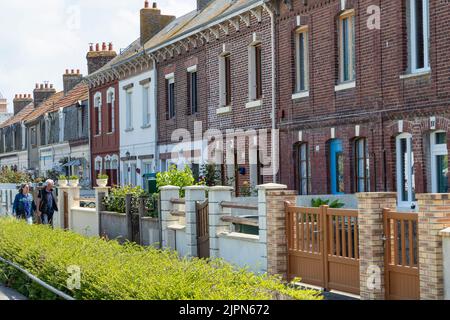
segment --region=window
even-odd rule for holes
[[[220,58],[220,107],[230,106],[232,98],[231,93],[231,61],[229,53],[224,53]]]
[[[429,57],[429,0],[408,0],[409,34],[409,45],[410,71],[413,73],[425,71],[429,70],[430,66]]]
[[[432,193],[448,193],[448,158],[447,141],[447,137],[445,132],[436,132],[431,134],[430,138],[431,164],[432,191]]]
[[[260,100],[262,97],[262,48],[261,43],[250,45],[249,50],[249,97],[250,101]]]
[[[148,85],[142,87],[143,110],[143,127],[146,127],[150,125],[151,118],[150,109],[150,93],[149,95],[150,86]]]
[[[329,160],[330,176],[331,194],[342,194],[345,192],[344,177],[344,165],[343,148],[342,141],[338,139],[330,141],[329,148]]]
[[[311,190],[311,165],[309,156],[308,143],[304,143],[297,146],[297,167],[296,171],[297,173],[297,186],[300,195],[306,195],[310,194]]]
[[[308,27],[304,26],[297,30],[295,34],[296,58],[295,57],[296,69],[296,87],[295,89],[297,93],[309,90],[309,68],[308,45]]]
[[[411,207],[415,198],[415,185],[414,162],[414,154],[412,150],[412,135],[404,133],[398,136],[396,141],[397,159],[397,182],[398,204],[401,207]]]
[[[368,144],[366,138],[362,138],[355,141],[354,149],[355,151],[355,187],[356,185],[355,192],[370,192],[370,165]]]
[[[32,147],[35,147],[37,144],[37,134],[36,127],[32,127],[31,130],[31,143]],[[4,141],[5,143],[5,139],[4,137]]]
[[[137,184],[137,167],[136,163],[132,163],[130,166],[130,172],[131,180],[130,182],[132,186],[136,186]]]
[[[132,130],[132,94],[133,94],[132,90],[128,90],[127,92],[126,90],[126,130]]]
[[[124,164],[123,162],[123,174],[124,172],[123,176],[124,184],[125,186],[130,184],[129,175],[130,171],[129,164],[125,162]]]
[[[167,102],[167,119],[171,119],[175,117],[176,113],[175,108],[175,80],[173,75],[169,77],[166,77],[166,82]]]
[[[194,114],[198,112],[198,94],[197,75],[197,71],[195,68],[195,71],[188,72],[188,108],[189,114]]]
[[[99,93],[95,95],[94,102],[94,109],[95,129],[95,135],[100,135],[101,133],[102,120],[101,119],[101,104],[102,106],[101,99],[101,94]]]
[[[339,79],[341,83],[355,80],[355,19],[353,10],[348,10],[341,15],[339,21],[339,73],[340,71]]]
[[[115,130],[115,92],[114,88],[110,88],[108,91],[107,98],[108,119],[108,133],[113,133]]]
[[[84,114],[84,108],[85,107],[81,106],[77,109],[77,119],[78,127],[77,125],[78,133],[78,138],[81,138],[83,134],[83,130]],[[62,141],[61,138],[60,136],[60,141]]]

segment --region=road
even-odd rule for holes
[[[13,300],[27,300],[25,297],[13,290],[0,285],[0,301]]]

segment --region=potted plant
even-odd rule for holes
[[[102,187],[103,188],[107,186],[108,182],[108,177],[109,179],[108,175],[104,174],[99,174],[97,179],[96,182],[98,186],[98,187]]]
[[[58,178],[58,183],[60,187],[67,187],[68,183],[68,177],[64,175],[60,175]]]
[[[70,186],[74,187],[78,187],[79,183],[79,177],[75,175],[73,175],[69,177],[69,182]]]

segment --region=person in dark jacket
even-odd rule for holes
[[[15,197],[13,205],[13,215],[18,219],[25,219],[29,225],[33,225],[33,215],[36,210],[36,206],[32,196],[29,192],[30,188],[28,184],[22,184],[18,194]]]
[[[40,191],[38,196],[39,202],[38,209],[39,207],[39,213],[41,218],[42,224],[47,225],[52,225],[53,221],[53,216],[55,211],[58,211],[58,209],[56,201],[56,197],[53,190],[54,183],[53,180],[46,180],[46,187]]]

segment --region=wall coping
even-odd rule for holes
[[[234,189],[233,187],[225,186],[213,186],[215,187],[210,187],[206,189],[209,191],[233,191]]]
[[[448,193],[443,194],[431,193],[428,193],[424,194],[417,194],[416,197],[417,200],[449,200],[450,198],[450,194]]]
[[[257,189],[260,190],[287,190],[288,188],[288,186],[286,185],[271,183],[267,183],[269,184],[259,185],[258,184]]]
[[[112,215],[117,216],[121,216],[126,217],[126,214],[124,213],[120,213],[109,211],[100,211],[100,214]]]
[[[74,211],[89,213],[93,213],[95,214],[97,212],[96,209],[90,208],[74,207],[72,207],[71,210]]]
[[[369,198],[373,199],[376,198],[392,198],[397,199],[397,193],[393,192],[368,192],[366,193],[357,193],[356,195],[358,199]]]
[[[450,238],[450,228],[445,228],[447,229],[442,230],[440,233],[441,236],[445,238]]]
[[[197,190],[202,191],[206,191],[207,189],[207,187],[205,186],[189,186],[182,188],[185,190],[193,190],[193,191]]]
[[[176,191],[174,190],[179,191],[180,189],[180,187],[176,186],[165,186],[158,188],[162,191]]]
[[[256,235],[245,234],[233,232],[222,232],[217,234],[217,236],[220,238],[228,239],[232,239],[250,242],[254,242],[258,243],[260,239],[260,237]]]
[[[167,228],[171,230],[180,231],[184,230],[186,229],[186,225],[177,224],[173,224],[167,227]]]

